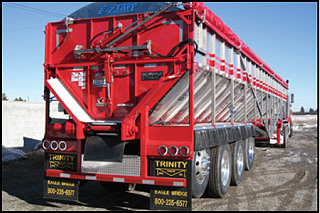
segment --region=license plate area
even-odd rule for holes
[[[192,209],[191,180],[191,161],[183,160],[157,159],[149,159],[149,175],[151,176],[169,178],[187,178],[187,187],[163,186],[153,186],[150,191],[150,209],[155,210],[176,210],[189,211]]]
[[[77,180],[69,179],[57,178],[49,177],[45,177],[44,184],[44,188],[43,197],[47,199],[54,199],[72,201],[78,201],[79,195],[79,181]]]

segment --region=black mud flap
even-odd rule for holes
[[[251,125],[246,125],[244,126],[235,126],[221,127],[205,129],[195,130],[194,133],[194,137],[195,151],[198,151],[209,148],[214,147],[235,141],[242,140],[247,138],[256,136],[255,126]]]
[[[50,199],[66,200],[71,201],[78,201],[79,195],[79,181],[77,180],[60,178],[46,177],[45,176],[44,183],[44,187],[43,198]]]
[[[187,187],[159,186],[153,186],[150,191],[150,209],[155,210],[171,210],[192,211],[192,204],[191,181],[191,168],[192,162],[184,160],[163,160],[153,159],[149,161],[150,171],[150,176],[162,177],[183,178],[187,178]]]
[[[84,156],[84,160],[87,161],[95,161],[114,162],[122,162],[123,155],[124,151],[125,143],[121,141],[120,137],[116,137],[96,136],[91,136],[87,138],[85,145]]]
[[[45,163],[46,169],[50,169],[59,170],[76,172],[77,170],[77,155],[73,154],[69,154],[51,153],[47,153],[46,151],[45,156]]]

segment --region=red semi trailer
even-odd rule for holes
[[[241,182],[244,171],[252,168],[254,159],[255,139],[261,139],[280,146],[287,146],[290,133],[290,103],[288,93],[288,84],[266,64],[213,13],[202,3],[136,3],[111,2],[107,3],[93,3],[75,12],[62,21],[50,23],[45,27],[46,41],[44,72],[44,96],[46,103],[46,123],[45,134],[42,144],[45,154],[45,166],[44,197],[65,200],[78,200],[80,184],[89,180],[100,181],[102,185],[111,188],[132,188],[137,184],[150,185],[150,209],[182,209],[191,210],[191,197],[201,197],[206,191],[209,196],[222,197],[227,193],[230,183],[237,185]],[[57,117],[50,107],[53,101],[58,101],[67,117]]]

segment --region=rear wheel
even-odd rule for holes
[[[289,139],[290,135],[290,126],[288,125],[284,125],[283,128],[283,133],[282,131],[283,135],[283,143],[282,147],[285,148],[289,147],[288,146]]]
[[[255,139],[252,137],[251,137],[244,140],[245,154],[245,169],[248,171],[252,169],[255,155]]]
[[[230,145],[230,146],[232,154],[232,169],[231,184],[236,186],[240,184],[242,180],[245,165],[244,164],[244,154],[245,156],[244,149],[244,144],[242,140],[240,140]]]
[[[225,144],[217,147],[212,148],[211,151],[211,159],[212,159],[208,185],[207,188],[207,192],[209,196],[215,197],[219,197],[221,198],[227,194],[230,185],[231,179],[231,153],[230,149],[229,144]]]
[[[200,151],[196,151],[195,154],[194,158],[192,162],[192,196],[196,198],[200,198],[203,194],[204,193],[208,183],[209,178],[210,162],[210,154],[209,150],[202,150]]]
[[[290,131],[289,132],[289,137],[292,137],[293,133],[293,127],[292,129],[293,123],[292,122],[288,124],[289,126]]]

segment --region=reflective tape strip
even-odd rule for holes
[[[91,70],[98,70],[100,68],[97,66],[91,66]]]
[[[114,65],[114,69],[123,69],[127,67],[124,65]]]
[[[60,177],[65,178],[70,178],[70,174],[62,173],[60,173]]]
[[[155,184],[154,180],[142,180],[142,184],[147,184],[154,185]]]
[[[83,70],[83,67],[74,67],[73,70],[76,71]]]
[[[125,179],[123,178],[113,178],[113,182],[125,182]]]
[[[144,64],[144,67],[157,67],[156,63],[147,63],[149,64]]]
[[[96,180],[96,176],[86,176],[86,179],[89,180]]]
[[[117,106],[125,106],[126,107],[127,106],[132,107],[134,105],[130,103],[128,104],[117,104]]]
[[[184,186],[184,182],[173,182],[173,186]]]
[[[207,58],[207,65],[208,65],[212,67],[216,66],[215,65],[215,59],[214,58],[212,59]]]

